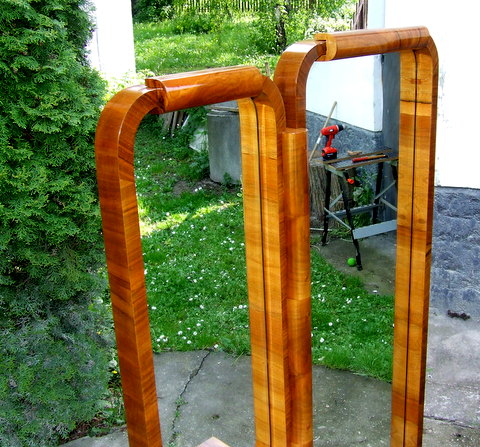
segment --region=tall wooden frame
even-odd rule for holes
[[[273,82],[253,67],[232,67],[147,79],[144,85],[128,88],[117,94],[106,106],[99,121],[96,138],[97,172],[110,286],[129,437],[130,447],[158,447],[162,445],[157,403],[133,165],[135,136],[139,123],[147,113],[162,113],[235,99],[239,100],[240,111],[247,264],[251,329],[256,443],[258,447],[311,446],[313,442],[310,325],[309,219],[305,116],[306,75],[314,61],[401,51],[401,91],[399,196],[393,392],[391,446],[421,446],[431,237],[437,70],[437,57],[433,43],[424,27],[395,30],[363,31],[318,35],[317,40],[294,44],[280,59]]]
[[[282,56],[276,70],[274,79],[282,94],[287,112],[287,126],[304,128],[306,120],[306,79],[313,62],[396,52],[400,53],[401,70],[400,75],[399,173],[398,190],[396,286],[395,297],[395,322],[392,400],[391,446],[422,446],[422,437],[430,277],[434,185],[433,181],[434,171],[437,103],[438,57],[435,45],[426,28],[422,27],[385,30],[366,30],[328,34],[318,34],[313,41],[300,42],[291,46]]]

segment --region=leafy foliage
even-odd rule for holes
[[[105,89],[100,79],[89,67],[85,58],[85,43],[91,33],[86,0],[4,0],[0,9],[0,82],[2,89],[0,100],[0,332],[0,444],[14,447],[26,445],[44,446],[54,444],[56,439],[73,428],[76,422],[93,417],[97,410],[97,401],[105,390],[108,377],[108,321],[100,302],[105,289],[105,280],[99,270],[103,256],[94,170],[93,137]]]
[[[223,24],[231,22],[233,18],[249,16],[253,18],[252,26],[255,37],[251,42],[254,47],[262,52],[279,54],[290,44],[310,36],[316,31],[333,31],[341,29],[348,29],[350,20],[354,11],[355,0],[316,0],[308,1],[282,0],[262,0],[252,3],[229,0],[138,0],[133,2],[134,17],[137,22],[156,22],[168,19],[175,33],[193,33],[200,34],[219,30]]]
[[[352,5],[356,2],[352,0],[333,0],[309,3],[310,7],[296,7],[288,0],[263,0],[257,15],[258,19],[257,26],[262,43],[261,48],[265,51],[279,54],[289,45],[297,41],[312,37],[313,32],[324,31],[332,31],[345,28],[345,23],[348,24],[354,9]]]
[[[134,17],[136,21],[141,22],[147,22],[167,19],[172,17],[173,13],[173,0],[132,0],[132,12]]]

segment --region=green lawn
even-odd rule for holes
[[[208,68],[239,65],[253,65],[264,71],[266,62],[274,68],[279,56],[264,53],[255,46],[255,29],[251,23],[252,19],[246,16],[242,19],[225,25],[217,32],[197,34],[190,33],[174,34],[168,24],[163,22],[136,24],[134,30],[136,50],[136,66],[139,71],[151,71],[157,75],[167,74]]]
[[[155,351],[206,349],[224,350],[238,355],[249,352],[249,329],[243,227],[242,188],[216,185],[204,180],[208,158],[188,148],[189,137],[194,127],[178,132],[174,138],[162,133],[158,117],[150,116],[141,124],[136,141],[136,173],[153,344]],[[314,363],[349,370],[391,381],[393,329],[393,297],[368,293],[358,279],[338,272],[312,249],[312,339]],[[138,70],[152,70],[157,74],[241,63],[253,63],[260,65],[273,57],[255,52],[249,55],[247,47],[223,53],[216,34],[186,35],[161,35],[162,24],[135,25]],[[231,25],[237,36],[248,36],[247,23]]]

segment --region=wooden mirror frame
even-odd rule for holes
[[[434,187],[434,176],[438,75],[438,57],[435,45],[426,28],[421,27],[395,29],[367,30],[316,35],[314,41],[300,42],[289,47],[281,57],[276,69],[274,80],[282,93],[287,113],[287,125],[291,127],[306,127],[306,82],[309,70],[315,61],[325,61],[396,52],[400,53],[400,99],[397,236],[397,251],[395,293],[394,347],[392,397],[391,447],[407,446],[418,447],[422,445],[429,298]]]
[[[162,444],[156,392],[134,174],[134,143],[137,127],[147,113],[161,113],[236,99],[239,103],[241,135],[247,269],[249,296],[256,447],[309,447],[313,444],[310,297],[309,215],[305,98],[307,73],[314,61],[396,52],[401,54],[400,144],[398,232],[391,446],[420,446],[422,432],[432,219],[437,73],[437,57],[434,44],[425,27],[392,30],[360,31],[320,35],[315,40],[294,44],[281,56],[273,82],[253,67],[231,67],[147,79],[145,84],[121,90],[105,107],[99,121],[95,143],[98,182],[109,279],[130,447],[158,447]],[[212,439],[203,444],[224,445],[220,441]]]

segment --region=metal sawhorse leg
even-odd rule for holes
[[[396,212],[397,208],[383,197],[388,190],[397,185],[397,171],[396,166],[398,157],[390,155],[389,151],[379,151],[370,155],[386,155],[384,157],[353,164],[353,156],[329,161],[320,162],[326,169],[326,185],[324,207],[324,216],[322,240],[322,245],[326,245],[330,219],[333,218],[348,229],[355,249],[355,258],[358,271],[363,269],[359,243],[359,239],[395,230],[396,226],[396,219],[378,223],[378,211],[380,206],[387,206]],[[371,204],[351,208],[347,181],[349,177],[346,170],[373,164],[378,164],[374,198]],[[353,215],[372,211],[372,225],[356,228],[353,219]],[[331,202],[331,189],[332,173],[338,176],[341,189],[341,193]],[[393,180],[389,185],[382,189],[383,179],[383,167],[386,162],[391,166]],[[345,209],[335,212],[330,209],[342,198]],[[342,218],[346,218],[347,222],[343,222]]]

